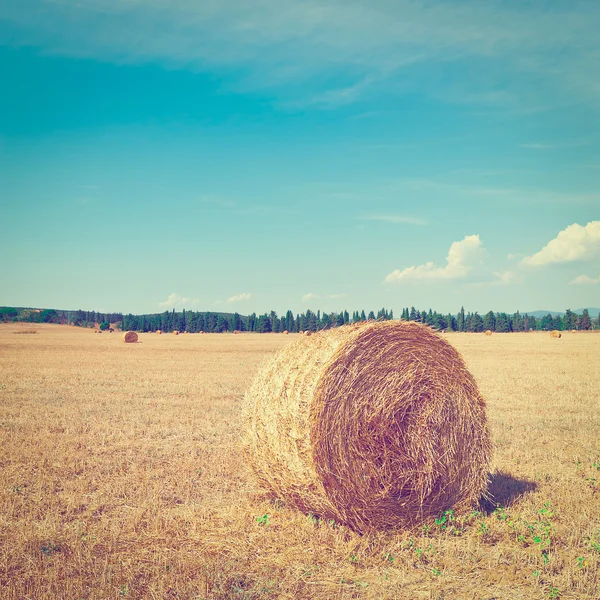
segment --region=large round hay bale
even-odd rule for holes
[[[550,333],[550,336],[554,338],[561,338],[561,334],[560,331],[556,330],[552,330]]]
[[[312,332],[310,330],[306,330],[303,335],[307,337],[312,335]]]
[[[179,335],[179,331],[177,330],[173,330],[173,334],[175,335]]]
[[[479,499],[486,486],[491,447],[484,400],[458,352],[440,336],[424,325],[405,321],[372,321],[316,333],[310,341],[303,337],[282,349],[259,373],[245,396],[245,416],[248,430],[244,443],[248,461],[260,484],[271,494],[306,512],[334,519],[360,531],[408,526],[451,507],[466,508]]]
[[[123,334],[122,338],[125,343],[134,343],[138,342],[138,334],[134,331],[128,331]]]
[[[492,335],[492,331],[491,330],[487,330],[483,333],[487,336],[491,336]]]

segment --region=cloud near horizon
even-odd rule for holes
[[[233,303],[245,301],[251,299],[251,294],[249,293],[241,293],[230,297],[225,301],[228,303]]]
[[[179,306],[196,305],[199,301],[196,299],[191,299],[186,297],[182,297],[174,292],[168,296],[167,300],[163,302],[159,302],[158,305],[163,308],[173,308]]]
[[[583,274],[576,277],[571,281],[570,280],[569,285],[596,285],[600,284],[600,275],[596,278],[591,277],[587,275]]]
[[[397,269],[387,275],[384,281],[388,283],[402,281],[414,282],[419,281],[438,281],[463,279],[469,276],[474,270],[482,265],[485,252],[478,234],[465,236],[463,240],[452,243],[446,258],[447,264],[441,267],[430,262],[417,266],[406,267],[402,270]]]
[[[591,221],[584,226],[575,223],[560,231],[556,237],[548,242],[540,251],[523,259],[520,264],[531,267],[535,267],[589,260],[600,255],[600,221]]]

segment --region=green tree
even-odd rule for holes
[[[590,318],[588,308],[584,309],[581,316],[579,325],[581,330],[587,330],[592,329],[592,322]]]
[[[496,316],[496,331],[502,333],[509,332],[509,321],[506,313],[498,313]]]
[[[573,312],[569,309],[567,309],[564,316],[563,320],[565,329],[570,330],[577,329],[578,323],[578,318],[577,314]]]
[[[545,331],[549,331],[553,329],[553,323],[552,316],[549,312],[548,314],[542,317],[540,323],[540,328]]]
[[[471,331],[476,332],[481,332],[484,330],[483,319],[476,311],[472,316],[471,319]]]
[[[490,311],[484,315],[483,320],[483,326],[485,330],[496,331],[496,319],[495,315],[493,311]]]

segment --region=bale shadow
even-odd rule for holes
[[[514,477],[505,471],[500,470],[490,474],[488,487],[484,495],[480,501],[481,510],[487,514],[491,513],[497,508],[501,506],[507,508],[527,493],[536,490],[538,486],[535,482],[525,479],[521,479]]]

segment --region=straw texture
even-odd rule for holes
[[[136,343],[138,340],[138,334],[134,331],[128,331],[123,334],[123,341],[126,343]]]
[[[361,531],[408,526],[451,507],[465,508],[477,500],[486,487],[491,448],[484,402],[458,351],[428,327],[413,322],[389,321],[346,326],[302,338],[282,349],[258,375],[245,396],[246,439],[244,444],[248,460],[260,484],[276,496],[304,511],[341,522]]]

